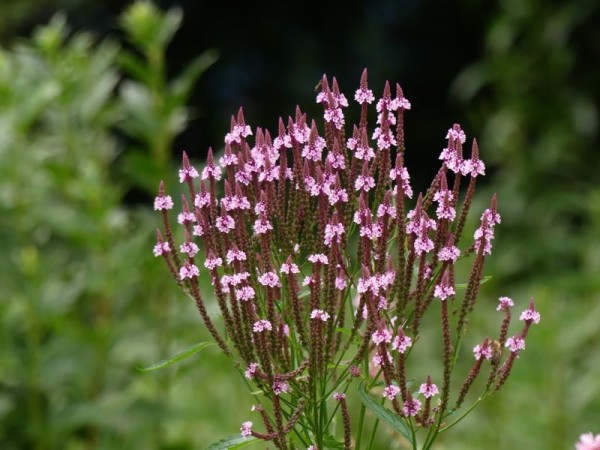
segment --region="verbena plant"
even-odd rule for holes
[[[463,155],[464,131],[456,124],[447,133],[448,144],[440,156],[442,163],[428,190],[413,200],[409,174],[404,165],[404,114],[411,106],[398,85],[394,98],[388,82],[377,104],[374,131],[369,131],[369,105],[375,101],[364,71],[355,99],[361,109],[359,123],[352,127],[352,138],[347,136],[343,110],[349,103],[336,84],[323,78],[316,101],[324,106],[324,122],[321,129],[297,108],[295,117],[280,121],[275,138],[266,130],[256,128],[254,143],[250,144],[251,129],[240,110],[225,138],[224,154],[217,163],[210,148],[206,166],[198,172],[184,154],[178,180],[189,188],[176,219],[183,237],[178,246],[168,212],[175,206],[162,181],[153,207],[162,214],[163,228],[158,231],[154,255],[163,257],[175,281],[195,301],[203,321],[215,342],[244,375],[259,402],[253,409],[257,418],[243,423],[239,434],[212,448],[229,448],[252,439],[271,441],[278,449],[372,448],[378,421],[385,421],[414,449],[430,449],[439,435],[463,419],[481,400],[503,387],[520,352],[531,324],[540,322],[532,300],[520,317],[524,324],[520,332],[509,337],[512,299],[501,297],[497,308],[503,316],[499,331],[491,336],[478,336],[473,352],[475,359],[469,373],[457,373],[457,362],[484,275],[484,262],[491,253],[495,225],[501,222],[494,195],[472,239],[459,249],[478,177],[486,173],[474,139],[469,159]],[[411,357],[414,351],[440,354],[442,369],[416,381],[412,374],[421,370]],[[211,318],[199,279],[201,267],[209,273],[220,316]],[[418,343],[425,327],[439,323],[439,350]],[[461,260],[471,264],[467,281],[461,284],[455,282],[455,267]],[[474,403],[460,410],[477,377],[482,376],[481,391]],[[351,414],[346,395],[356,390],[362,402],[358,415]],[[377,418],[371,430],[366,430],[365,411],[370,410]],[[460,190],[463,180],[468,184],[464,193]]]

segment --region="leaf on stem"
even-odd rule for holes
[[[208,446],[205,450],[226,450],[239,449],[246,446],[256,440],[258,439],[254,437],[243,437],[239,434],[235,435],[232,435],[218,441]]]
[[[483,277],[480,282],[480,285],[486,283],[492,279],[492,276],[490,275]],[[458,283],[460,284],[456,284],[455,287],[457,289],[466,289],[468,283]]]
[[[343,442],[338,441],[332,436],[326,436],[323,441],[325,447],[332,450],[343,450],[345,449],[344,444]]]
[[[148,367],[144,368],[138,368],[139,371],[144,372],[152,371],[156,370],[161,369],[170,365],[178,362],[189,357],[202,350],[212,345],[217,345],[212,342],[201,342],[192,346],[172,357],[167,359],[162,360]]]
[[[377,418],[385,422],[407,439],[414,446],[411,435],[411,432],[401,417],[396,414],[392,411],[378,403],[375,399],[368,394],[366,390],[364,381],[360,383],[358,390],[361,400],[365,407],[374,413]]]

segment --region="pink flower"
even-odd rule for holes
[[[418,255],[429,252],[434,249],[434,244],[432,240],[426,235],[421,235],[415,239],[414,244],[415,253]]]
[[[355,183],[355,190],[359,191],[362,190],[366,192],[375,187],[375,182],[373,177],[370,176],[366,176],[360,175],[356,178]]]
[[[344,229],[343,224],[339,223],[331,224],[333,223],[328,223],[325,228],[324,239],[324,244],[330,247],[333,241],[339,244],[341,241],[341,237],[344,233]]]
[[[491,240],[494,239],[494,230],[495,224],[499,224],[501,221],[500,215],[496,212],[486,208],[481,217],[481,226],[474,232],[475,246],[475,250],[478,251],[483,243],[484,247],[483,254],[491,254]]]
[[[256,235],[259,235],[264,234],[273,229],[273,227],[269,220],[267,220],[265,215],[261,213],[261,217],[255,221],[254,226],[253,224],[253,229]]]
[[[431,383],[431,381],[428,377],[427,383],[424,383],[420,385],[419,392],[421,395],[422,393],[425,398],[429,398],[439,394],[439,390],[437,386],[435,384]]]
[[[275,272],[266,272],[258,278],[258,280],[261,285],[273,288],[277,287],[281,287],[281,284],[279,278]]]
[[[415,416],[417,415],[421,407],[421,402],[418,400],[414,399],[410,399],[403,403],[404,404],[403,408],[403,412],[406,417]]]
[[[379,352],[374,354],[372,358],[372,362],[374,366],[382,366],[385,357],[386,360],[388,364],[392,364],[393,362],[393,357],[387,350],[385,354],[383,354]]]
[[[154,247],[153,249],[153,253],[156,257],[164,255],[169,253],[171,250],[169,245],[168,242],[157,242]]]
[[[200,208],[206,207],[210,205],[210,195],[208,192],[204,191],[197,194],[196,195],[194,200],[194,204],[197,208],[202,209]],[[221,200],[222,204],[227,202],[227,197]]]
[[[194,214],[189,211],[184,211],[177,215],[177,220],[179,224],[184,225],[188,223],[192,223],[196,221],[196,218]]]
[[[408,99],[404,97],[400,97],[393,100],[391,109],[393,110],[397,109],[410,110],[411,108],[411,104]]]
[[[230,286],[236,286],[240,285],[243,281],[247,280],[249,276],[249,272],[244,272],[240,273],[235,273],[232,275],[222,275],[221,282],[223,289],[227,289]]]
[[[400,388],[394,385],[389,385],[384,388],[383,393],[383,397],[390,399],[388,400],[393,400],[397,395],[400,392]]]
[[[383,203],[378,206],[377,211],[377,218],[382,217],[386,215],[390,217],[391,218],[395,218],[396,216],[396,211],[394,207],[393,207],[388,203]]]
[[[173,208],[174,204],[170,195],[160,195],[155,198],[154,203],[154,210],[169,210]]]
[[[435,193],[433,199],[438,203],[438,207],[436,213],[438,219],[446,219],[452,221],[455,219],[456,213],[455,209],[452,206],[452,202],[454,197],[452,191],[445,189],[447,190],[440,190]]]
[[[311,319],[319,320],[323,322],[326,322],[330,317],[330,315],[326,312],[322,310],[318,309],[314,309],[311,313],[310,318],[311,316]]]
[[[184,242],[180,247],[180,252],[186,254],[191,258],[192,258],[198,253],[199,249],[197,245],[195,243],[191,242]]]
[[[576,450],[600,450],[600,434],[594,436],[594,433],[586,433],[580,435],[579,440],[576,444]]]
[[[329,264],[328,263],[328,258],[326,255],[322,254],[312,254],[308,256],[308,261],[314,264],[318,264],[319,263],[325,265]]]
[[[227,195],[221,199],[220,203],[223,208],[227,211],[240,210],[245,210],[250,209],[250,204],[246,196],[231,195]]]
[[[322,152],[326,145],[325,139],[319,136],[317,136],[313,141],[309,140],[309,141],[303,148],[302,153],[302,157],[315,162],[320,161],[322,157]]]
[[[360,226],[359,233],[361,237],[366,237],[372,241],[382,236],[382,225],[375,223],[376,224],[370,223],[372,224],[365,224]]]
[[[272,386],[274,394],[279,396],[279,395],[283,393],[287,393],[290,391],[290,387],[288,383],[284,381],[275,381]]]
[[[192,234],[196,236],[203,236],[205,231],[203,226],[199,224],[197,224],[193,226],[193,232]]]
[[[372,135],[372,139],[377,141],[377,145],[378,149],[382,150],[390,148],[392,145],[395,146],[398,144],[391,130],[388,130],[385,134],[382,130],[381,127],[377,127]]]
[[[344,115],[341,108],[328,108],[325,110],[324,117],[325,121],[333,123],[336,129],[341,129],[345,123]]]
[[[253,331],[256,333],[260,333],[266,330],[270,331],[272,330],[272,326],[271,322],[265,319],[263,319],[256,321],[253,325]]]
[[[468,173],[474,178],[480,175],[485,175],[485,164],[481,160],[474,158],[471,159],[463,160],[460,166],[460,171],[465,177]]]
[[[493,355],[493,351],[486,338],[483,344],[480,345],[476,345],[473,349],[473,353],[476,360],[484,359],[489,360],[491,359]]]
[[[366,88],[360,88],[355,92],[355,96],[354,97],[355,101],[362,105],[362,104],[366,103],[371,104],[375,99],[375,98],[371,89]]]
[[[406,352],[406,350],[412,346],[412,339],[408,336],[406,336],[401,330],[399,335],[395,337],[392,343],[392,349],[397,350],[402,354]]]
[[[356,143],[356,148],[354,151],[354,157],[359,160],[369,161],[373,159],[375,156],[375,154],[372,148],[367,145],[363,145],[359,143],[357,145]]]
[[[258,363],[254,362],[253,362],[249,364],[248,367],[245,372],[245,377],[248,379],[252,379],[255,375],[258,368]]]
[[[212,270],[218,267],[222,266],[223,263],[222,258],[212,255],[208,257],[204,263],[204,265],[208,270]]]
[[[180,269],[180,279],[183,280],[187,279],[191,279],[198,276],[199,275],[199,271],[198,267],[193,264],[186,262]]]
[[[466,140],[466,135],[462,129],[461,128],[459,124],[454,124],[452,128],[448,130],[446,137],[446,139],[448,139],[452,138],[452,139],[460,141],[461,144],[464,144]]]
[[[497,307],[497,311],[504,310],[509,310],[514,304],[514,303],[511,298],[503,296],[505,297],[499,297],[499,303]]]
[[[194,178],[197,178],[199,175],[196,169],[192,166],[188,165],[179,170],[179,179],[180,183],[182,183],[188,180],[190,180]]]
[[[221,179],[221,168],[217,166],[214,165],[214,163],[210,163],[203,169],[202,173],[202,177],[201,177],[203,180],[212,177],[217,181]]]
[[[524,339],[519,336],[512,336],[514,337],[509,337],[506,342],[505,347],[509,348],[512,353],[516,353],[520,351],[521,350],[525,349],[525,343]]]
[[[240,123],[233,126],[231,132],[226,134],[225,139],[225,144],[237,143],[241,143],[241,137],[246,137],[252,134],[251,127],[242,123]]]
[[[460,256],[460,250],[455,246],[452,245],[441,248],[438,253],[438,257],[440,261],[449,261],[456,262]]]
[[[536,311],[534,305],[533,300],[531,300],[530,305],[528,309],[522,312],[519,319],[526,322],[530,324],[531,323],[538,324],[541,318],[540,313]]]
[[[341,401],[341,400],[346,398],[346,394],[339,392],[335,392],[333,395],[333,399],[337,401]]]
[[[373,342],[377,345],[381,344],[382,342],[389,343],[391,342],[392,338],[392,333],[388,330],[384,328],[376,331],[373,333],[372,338]]]
[[[445,300],[449,297],[455,295],[455,290],[453,286],[449,284],[446,276],[441,283],[435,286],[434,292],[434,296],[441,300]]]
[[[249,286],[245,286],[240,289],[236,291],[236,298],[240,301],[247,301],[252,300],[255,296],[255,292],[253,288]]]
[[[335,282],[335,287],[336,289],[341,291],[347,288],[347,282],[343,275],[338,275],[335,279],[334,284]]]
[[[244,421],[240,429],[242,437],[248,437],[252,435],[252,431],[251,428],[253,424],[253,422],[249,421]]]
[[[405,196],[411,199],[413,195],[413,191],[410,185],[410,176],[407,169],[404,167],[398,167],[390,170],[390,178],[395,181],[399,175],[402,190]]]
[[[227,259],[227,264],[231,264],[234,261],[245,261],[247,258],[246,253],[240,250],[235,249],[231,249],[227,251],[226,261]]]
[[[282,273],[289,274],[298,274],[300,271],[298,266],[294,263],[283,263],[280,268],[280,272]]]
[[[236,165],[238,162],[238,157],[234,154],[231,153],[230,147],[226,147],[225,155],[219,159],[219,164],[223,167],[227,167],[232,165]]]
[[[331,151],[333,152],[329,152],[327,156],[326,161],[330,163],[332,168],[343,170],[345,169],[346,165],[344,155],[341,153]]]
[[[235,227],[235,223],[234,218],[228,215],[225,215],[217,217],[216,222],[216,228],[221,232],[227,234],[231,229],[232,231]]]
[[[327,194],[330,205],[334,205],[339,202],[344,203],[348,202],[348,195],[346,190],[342,188],[329,188]]]

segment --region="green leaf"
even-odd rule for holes
[[[194,345],[179,353],[171,358],[162,360],[148,367],[144,368],[138,368],[139,371],[146,372],[161,369],[175,363],[187,358],[200,351],[212,345],[216,345],[215,343],[209,342],[202,342]]]
[[[400,416],[399,416],[392,411],[379,404],[376,400],[367,393],[364,381],[360,383],[358,390],[359,395],[365,407],[374,413],[377,418],[389,424],[393,429],[401,434],[413,445],[413,443],[410,430]]]
[[[480,285],[486,283],[492,279],[492,276],[490,275],[486,276],[484,276],[480,282]],[[466,289],[468,283],[459,283],[461,284],[456,284],[455,287],[457,289]]]
[[[340,332],[345,334],[350,335],[352,331],[351,329],[345,328],[336,327],[335,330],[336,332]]]
[[[258,439],[254,437],[242,437],[240,434],[236,435],[229,436],[210,445],[205,450],[226,450],[239,449],[246,446],[252,442]]]
[[[326,448],[327,448],[335,450],[344,450],[344,445],[342,442],[338,441],[332,436],[326,436],[323,442]]]

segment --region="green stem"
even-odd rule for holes
[[[362,437],[362,433],[363,429],[365,414],[366,409],[364,403],[363,405],[362,403],[359,417],[358,432],[356,443],[356,450],[360,450],[360,446]]]
[[[440,429],[438,433],[444,432],[453,427],[465,418],[483,399],[485,395],[485,393],[476,400],[476,401],[470,408],[455,421],[449,425],[441,429]]]
[[[367,448],[367,450],[371,450],[373,447],[375,437],[378,427],[380,420],[378,419],[376,419],[370,438],[369,444]],[[380,403],[383,404],[383,401]]]

